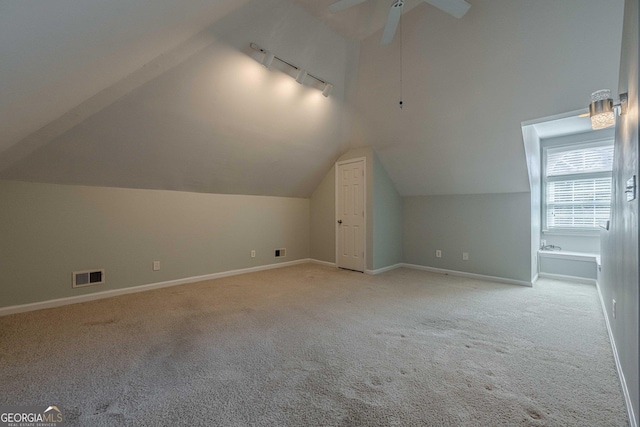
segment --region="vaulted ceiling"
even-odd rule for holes
[[[378,44],[389,5],[388,0],[371,0],[336,15],[326,12],[331,0],[55,0],[44,2],[0,2],[0,178],[43,182],[223,193],[309,197],[336,158],[350,147],[373,146],[401,194],[458,194],[529,191],[520,122],[585,107],[591,92],[601,88],[616,88],[620,47],[623,0],[468,0],[472,8],[460,21],[419,0],[407,1],[399,35],[389,47]],[[327,99],[311,84],[297,85],[290,69],[278,65],[269,71],[260,65],[261,55],[248,47],[252,41],[335,85],[333,93]]]
[[[341,11],[338,13],[330,13],[329,6],[339,0],[291,0],[292,2],[300,5],[311,14],[320,20],[328,27],[345,37],[358,40],[363,40],[371,36],[384,27],[393,0],[368,0],[357,5]],[[416,7],[424,4],[423,0],[406,0],[403,7],[403,13],[408,13]]]

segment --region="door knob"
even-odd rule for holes
[[[338,222],[337,220],[338,224],[342,224],[342,220],[338,220]]]

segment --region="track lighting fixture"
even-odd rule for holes
[[[250,43],[250,47],[254,50],[260,52],[264,55],[261,64],[267,68],[270,68],[274,60],[276,60],[298,71],[295,78],[298,83],[303,84],[306,78],[310,78],[316,81],[320,85],[315,85],[322,90],[322,94],[327,98],[333,90],[333,85],[311,74],[306,70],[299,67],[277,56],[270,51],[262,48],[254,43]]]

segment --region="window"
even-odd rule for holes
[[[613,141],[609,140],[599,142],[556,147],[548,147],[544,149],[543,164],[543,214],[545,231],[588,232],[597,230],[600,223],[609,219],[612,181]]]

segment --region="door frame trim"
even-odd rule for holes
[[[364,178],[363,183],[363,191],[364,193],[363,198],[364,212],[363,225],[364,229],[363,238],[363,244],[364,254],[363,258],[364,262],[363,269],[364,273],[367,269],[367,219],[368,215],[367,202],[367,164],[366,157],[359,157],[355,158],[335,162],[335,168],[335,187],[334,191],[335,199],[334,218],[335,240],[335,261],[336,267],[339,267],[339,234],[337,222],[338,218],[338,205],[339,183],[339,177],[338,170],[341,165],[362,161],[363,163]]]

